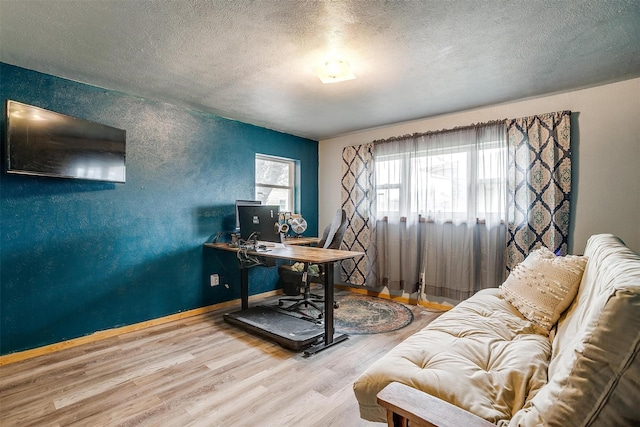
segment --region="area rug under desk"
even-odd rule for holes
[[[337,333],[344,333],[352,335],[365,334],[374,334],[394,331],[402,328],[410,324],[413,320],[413,313],[409,308],[402,304],[391,300],[359,294],[342,294],[335,297],[339,305],[338,309],[334,310],[334,325]]]
[[[339,304],[339,308],[334,309],[334,329],[337,334],[357,335],[376,334],[396,331],[409,325],[415,319],[412,310],[409,306],[388,299],[375,297],[347,291],[337,291],[335,295],[335,301]],[[318,317],[318,311],[310,307],[299,307],[293,311],[287,311],[286,306],[281,306],[276,302],[279,297],[274,297],[260,306],[319,324],[323,324],[323,319]],[[439,316],[444,311],[437,310],[421,309],[419,311],[419,321],[425,325]],[[322,293],[317,289],[312,289],[313,292]]]

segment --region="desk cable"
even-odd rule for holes
[[[259,258],[248,253],[249,250],[255,250],[257,243],[255,233],[252,233],[247,240],[239,240],[238,248],[237,257],[239,263],[242,268],[250,268],[255,266],[264,265],[264,264]]]

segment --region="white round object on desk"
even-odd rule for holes
[[[301,217],[296,217],[298,218],[293,218],[289,221],[292,231],[298,235],[302,234],[306,231],[307,227],[307,223],[305,219]]]

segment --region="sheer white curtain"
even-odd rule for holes
[[[446,297],[461,300],[484,288],[497,286],[503,281],[504,273],[506,178],[506,135],[504,122],[500,122],[446,131],[410,136],[377,142],[374,151],[377,224],[375,238],[378,250],[376,266],[379,284],[411,293],[417,291],[422,282],[424,294]]]

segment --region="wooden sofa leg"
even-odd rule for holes
[[[389,427],[438,427],[435,425],[422,420],[420,421],[412,421],[410,425],[409,419],[389,409],[387,411],[387,421]]]
[[[393,410],[387,409],[387,421],[389,427],[409,427],[409,419],[399,414],[392,411]],[[437,427],[430,423],[422,424],[412,422],[411,427],[421,426],[428,427]]]

